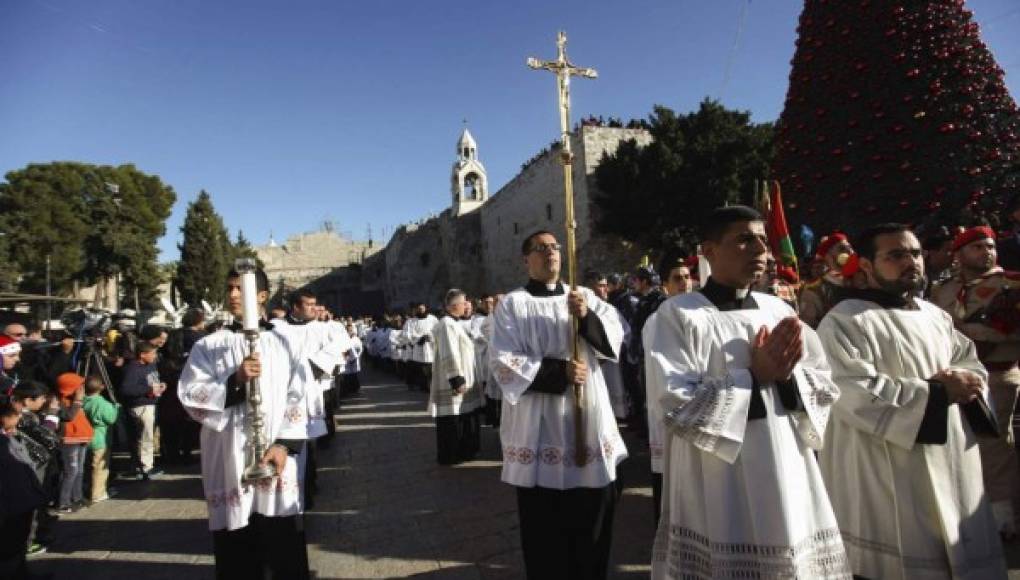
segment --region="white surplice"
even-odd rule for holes
[[[281,430],[281,438],[298,440],[319,438],[327,433],[324,392],[332,387],[334,367],[343,361],[345,352],[350,349],[350,337],[342,326],[315,320],[299,324],[283,319],[274,323],[273,331],[284,337],[290,346],[298,363],[288,398],[287,421]],[[323,373],[320,378],[316,378],[312,364]]]
[[[468,331],[468,335],[472,340],[474,344],[475,366],[475,382],[480,390],[481,394],[485,395],[485,390],[488,383],[488,366],[487,362],[488,344],[488,337],[485,331],[486,326],[486,322],[490,317],[486,315],[476,314],[471,318]]]
[[[818,329],[832,368],[833,378],[844,394],[835,407],[827,436],[827,445],[819,457],[855,575],[876,579],[997,579],[1006,577],[999,537],[984,491],[979,450],[969,423],[962,419],[959,405],[948,406],[946,444],[915,443],[928,402],[929,386],[927,379],[944,369],[967,369],[987,378],[972,341],[956,330],[949,314],[924,300],[916,300],[919,310],[883,308],[870,300],[843,300],[826,315]]]
[[[475,366],[474,343],[467,331],[465,321],[458,321],[448,316],[443,316],[433,329],[435,356],[428,407],[433,417],[467,414],[482,406],[482,400],[480,386],[475,379]],[[459,395],[454,393],[450,380],[460,376],[464,381],[465,392]]]
[[[646,372],[645,388],[646,392],[646,406],[651,472],[657,474],[663,474],[664,452],[668,435],[664,419],[665,414],[661,406],[661,400],[666,391],[667,385],[665,380],[648,380]],[[655,327],[658,313],[654,312],[646,321],[643,331],[642,343],[646,345],[649,338],[649,333],[658,332],[647,330]]]
[[[248,439],[248,404],[244,402],[225,408],[228,380],[237,370],[248,353],[248,343],[243,334],[224,329],[200,339],[192,348],[180,378],[178,396],[190,417],[202,425],[200,437],[202,480],[211,530],[235,530],[246,526],[252,513],[270,516],[289,516],[301,513],[297,466],[294,457],[288,457],[282,474],[257,486],[241,485],[241,476],[245,467],[245,449]],[[286,342],[272,332],[262,331],[258,343],[262,372],[260,379],[265,438],[269,444],[276,440],[286,419],[287,395],[296,362]]]
[[[361,339],[353,335],[350,339],[350,348],[345,354],[345,363],[342,370],[342,374],[358,374],[361,370],[361,357],[363,350],[363,344]]]
[[[831,404],[838,396],[815,333],[803,325],[805,355],[793,373],[805,411],[787,411],[773,385],[762,385],[761,393],[767,412],[765,419],[747,420],[752,395],[751,342],[761,326],[772,328],[783,318],[796,315],[788,305],[773,296],[751,293],[759,308],[720,312],[700,291],[676,296],[664,302],[643,329],[646,371],[650,392],[661,392],[658,421],[665,421],[662,513],[653,551],[652,578],[801,578],[808,579],[851,578],[836,520],[813,452],[821,447]]]
[[[408,360],[418,363],[431,364],[434,359],[434,346],[430,340],[432,331],[439,320],[434,316],[429,314],[423,318],[412,317],[406,320],[402,333],[403,343],[408,346],[409,352]],[[422,341],[423,337],[430,339]]]
[[[589,377],[585,385],[583,402],[587,460],[582,468],[575,463],[574,400],[572,387],[563,395],[526,392],[538,373],[543,357],[567,360],[571,357],[570,322],[566,294],[551,296],[533,296],[521,287],[506,295],[499,304],[493,317],[493,332],[489,353],[490,367],[503,395],[500,435],[503,448],[502,480],[515,486],[566,489],[580,487],[601,488],[616,480],[616,465],[627,456],[627,450],[617,428],[599,362],[605,356],[595,351],[584,339],[580,339],[580,355],[589,368]],[[622,342],[623,331],[612,308],[586,288],[578,288],[585,294],[590,316],[598,316],[616,359]]]
[[[479,332],[482,337],[478,342],[484,341],[484,354],[480,362],[482,367],[480,372],[484,373],[484,379],[485,385],[484,394],[489,400],[502,401],[502,392],[492,373],[492,369],[489,362],[493,332],[493,324],[494,316],[490,313],[482,322],[479,328]]]
[[[614,414],[617,419],[623,419],[627,417],[628,411],[627,397],[619,362],[611,360],[602,360],[601,365]],[[623,344],[627,344],[630,339],[630,326],[618,309],[613,306],[609,305],[616,314],[623,329]]]

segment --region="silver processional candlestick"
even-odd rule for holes
[[[262,408],[262,394],[258,377],[250,379],[246,386],[247,402],[249,406],[245,469],[242,475],[242,483],[253,484],[276,475],[274,466],[262,462],[269,445],[265,433],[265,420]],[[260,328],[259,324],[260,318],[256,272],[257,266],[255,260],[247,257],[235,261],[235,269],[240,274],[242,306],[242,330],[248,342],[249,354],[257,354]]]

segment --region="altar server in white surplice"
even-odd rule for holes
[[[742,205],[716,209],[702,227],[702,247],[714,273],[698,292],[676,295],[662,304],[643,332],[648,391],[662,393],[658,406],[666,429],[661,514],[653,551],[652,577],[658,579],[766,578],[849,579],[851,575],[836,521],[814,454],[820,447],[832,403],[840,395],[832,382],[817,335],[797,319],[794,311],[777,297],[748,291],[756,276],[764,272],[768,247],[763,220],[758,212]]]
[[[287,419],[281,431],[286,438],[309,441],[299,459],[299,475],[303,483],[302,501],[309,510],[317,484],[317,451],[314,445],[316,440],[328,433],[326,422],[335,420],[327,411],[324,394],[328,389],[332,388],[334,367],[342,361],[345,352],[350,350],[350,340],[345,330],[338,325],[317,321],[318,307],[316,295],[308,290],[300,289],[292,293],[290,300],[290,310],[285,318],[275,322],[273,330],[287,340],[298,362],[288,399]]]
[[[445,296],[445,314],[434,327],[433,332],[435,351],[434,365],[430,389],[429,409],[436,422],[437,438],[437,460],[439,464],[450,465],[473,459],[479,450],[480,436],[480,410],[483,404],[483,399],[480,386],[475,377],[475,365],[474,342],[463,319],[467,301],[465,292],[452,288]]]
[[[429,312],[425,303],[417,303],[414,308],[413,316],[409,317],[405,323],[402,332],[402,339],[407,348],[409,386],[416,386],[419,390],[427,392],[430,388],[434,355],[434,345],[432,341],[432,330],[439,320]]]
[[[925,286],[922,250],[917,238],[903,225],[887,224],[871,228],[859,237],[856,246],[869,288],[851,291],[823,318],[818,330],[842,396],[835,406],[827,435],[827,444],[819,458],[854,574],[873,580],[957,579],[992,580],[1007,578],[998,533],[984,490],[977,435],[997,433],[985,398],[987,374],[979,361],[974,343],[954,328],[950,315],[927,301],[914,298]]]
[[[618,493],[616,483],[616,465],[628,455],[618,431],[598,360],[618,358],[623,333],[616,316],[609,306],[584,287],[570,293],[560,281],[560,246],[551,232],[538,232],[524,239],[522,250],[530,279],[527,285],[506,295],[495,310],[489,356],[493,375],[504,395],[500,433],[503,450],[502,480],[516,487],[524,558],[528,578],[605,578],[612,533],[612,520]],[[580,466],[575,458],[574,384],[583,384],[584,447]],[[571,360],[571,313],[580,319],[579,360]]]
[[[303,525],[300,520],[301,506],[296,457],[304,442],[288,440],[280,433],[287,420],[287,399],[296,362],[287,342],[266,326],[259,336],[257,358],[249,357],[248,340],[236,323],[200,339],[192,348],[180,378],[178,396],[190,417],[201,424],[201,460],[202,482],[212,532],[217,579],[250,578],[298,579],[309,577]],[[245,385],[251,377],[259,377],[266,441],[272,442],[265,458],[274,465],[279,476],[255,485],[242,485],[250,423]],[[227,309],[240,321],[242,312],[240,275],[232,271],[227,278]],[[268,296],[269,280],[259,269],[256,274],[259,306],[263,306]]]

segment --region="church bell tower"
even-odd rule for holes
[[[487,179],[485,169],[478,159],[476,142],[466,127],[460,137],[457,144],[457,159],[453,165],[452,180],[453,216],[459,216],[472,212],[483,204],[488,197]]]

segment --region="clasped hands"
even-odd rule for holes
[[[750,370],[757,383],[761,385],[790,380],[797,363],[802,359],[804,352],[801,321],[795,317],[787,317],[779,322],[771,331],[763,325],[752,341]]]
[[[935,375],[930,379],[941,383],[945,386],[946,394],[950,404],[965,404],[975,400],[978,396],[982,396],[985,387],[982,378],[974,372],[962,369],[946,369]]]

